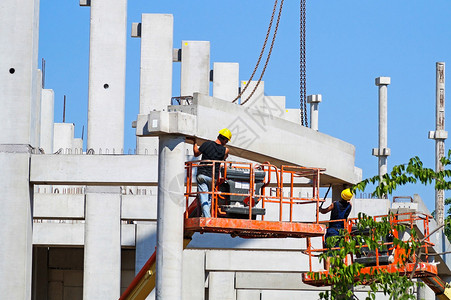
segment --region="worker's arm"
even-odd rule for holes
[[[229,154],[229,150],[230,149],[226,148],[225,153],[224,160],[226,160]]]
[[[194,140],[193,147],[193,152],[195,157],[197,157],[201,155],[202,154],[199,150],[199,148],[197,144],[197,142],[198,141]]]
[[[320,213],[325,214],[333,210],[334,206],[334,203],[330,203],[332,204],[330,205],[326,208],[324,208],[320,207],[319,210]]]

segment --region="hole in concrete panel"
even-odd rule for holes
[[[104,86],[104,89],[108,89],[109,87],[109,85],[108,84],[104,84],[103,88]]]
[[[14,74],[15,73],[15,69],[14,68],[10,68],[9,71],[10,74]]]

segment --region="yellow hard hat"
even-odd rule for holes
[[[224,128],[220,130],[219,133],[221,135],[225,137],[230,141],[232,137],[232,134],[230,130],[226,128]]]
[[[350,201],[352,199],[353,195],[353,194],[349,188],[346,189],[341,192],[341,195],[342,199],[347,200],[345,201]]]

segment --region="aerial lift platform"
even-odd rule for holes
[[[429,251],[434,245],[430,240],[429,222],[433,217],[426,214],[414,212],[405,213],[373,217],[375,221],[379,221],[386,217],[391,224],[391,228],[395,228],[395,225],[401,224],[404,225],[407,231],[419,230],[417,224],[421,222],[423,240],[421,246],[423,255],[420,258],[413,254],[408,257],[407,261],[402,261],[402,256],[406,255],[405,251],[393,243],[393,239],[388,237],[382,241],[378,241],[380,246],[385,246],[383,251],[376,248],[374,251],[369,251],[368,245],[362,245],[360,253],[354,257],[346,258],[345,263],[348,265],[354,263],[359,263],[365,266],[358,273],[371,275],[379,272],[397,273],[421,279],[425,284],[431,288],[439,299],[451,299],[451,290],[446,282],[441,279],[438,275],[437,263],[430,261],[430,255]],[[310,272],[303,274],[303,282],[307,284],[319,287],[330,286],[333,284],[327,279],[328,271],[314,271],[312,267],[313,258],[328,250],[327,248],[313,249],[310,238],[308,238],[306,252],[309,256]],[[340,221],[344,222],[344,230],[350,233],[351,239],[356,229],[355,225],[358,219],[356,218]],[[395,229],[393,229],[390,235],[399,239],[400,232]],[[368,284],[368,282],[363,281],[362,284]],[[361,278],[357,275],[356,281]]]
[[[188,245],[194,233],[221,233],[244,238],[283,238],[290,237],[303,238],[324,236],[327,226],[319,221],[319,207],[324,200],[319,198],[320,176],[324,169],[293,166],[282,166],[278,168],[268,163],[258,164],[239,162],[215,161],[192,161],[186,163],[186,189],[185,196],[187,209],[184,214],[184,249]],[[131,299],[145,299],[155,286],[156,258],[156,250],[120,298],[120,300]],[[220,168],[219,176],[212,178],[213,191],[203,193],[209,194],[211,198],[211,218],[206,218],[201,216],[198,198],[200,194],[193,186],[195,182],[195,170],[200,166],[211,166],[215,175],[215,168]],[[316,212],[316,219],[312,222],[308,222],[298,219],[293,212],[294,208],[299,205],[308,205],[313,206]],[[303,197],[294,195],[297,187],[309,188],[309,196]]]

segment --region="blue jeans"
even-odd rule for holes
[[[202,174],[198,174],[196,178],[197,182],[197,188],[198,192],[208,192],[211,190],[211,186],[212,178],[208,176]],[[208,218],[211,217],[211,199],[210,195],[205,193],[201,193],[200,195],[199,193],[199,198],[201,206],[201,209],[204,217]]]

